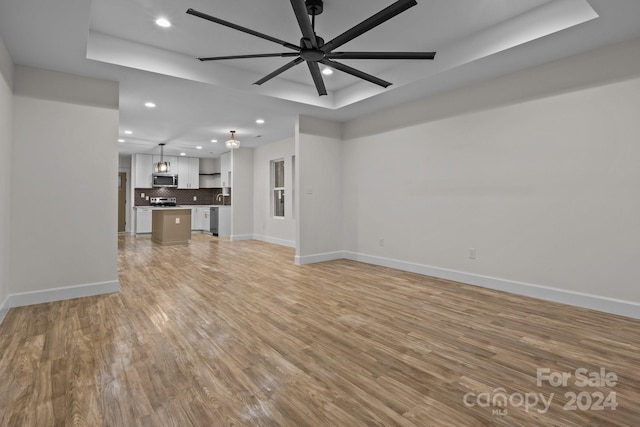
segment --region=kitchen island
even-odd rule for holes
[[[191,239],[191,209],[187,208],[183,209],[179,208],[171,208],[169,209],[154,209],[152,212],[152,231],[151,240],[162,245],[187,245]]]

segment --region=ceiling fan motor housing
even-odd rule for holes
[[[321,0],[306,0],[305,3],[307,11],[309,15],[317,15],[315,16],[322,14],[323,10],[323,1]]]
[[[301,38],[300,43],[301,50],[299,55],[306,61],[319,62],[325,58],[325,54],[322,50],[318,49],[307,48],[307,44],[305,42],[306,38]],[[316,35],[316,39],[318,47],[321,48],[324,44],[324,39]]]

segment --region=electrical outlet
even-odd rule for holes
[[[148,201],[149,200],[149,196],[146,196],[146,200]]]
[[[476,259],[476,249],[474,248],[469,248],[469,259]]]
[[[384,239],[379,239],[379,246],[384,246],[385,242]]]
[[[193,201],[197,201],[197,196],[193,196]]]
[[[179,217],[175,219],[175,223],[177,224],[180,224],[180,218]]]
[[[143,198],[145,198],[145,193],[141,193],[141,198],[145,199]]]

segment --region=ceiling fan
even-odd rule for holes
[[[357,69],[335,61],[335,59],[383,59],[402,60],[407,59],[430,60],[434,59],[436,52],[333,52],[339,47],[401,13],[418,3],[414,0],[399,0],[331,40],[325,43],[323,39],[315,34],[315,17],[323,12],[323,0],[290,0],[302,34],[300,44],[296,45],[206,14],[189,8],[186,13],[281,45],[294,51],[290,52],[210,57],[199,57],[200,61],[273,57],[294,57],[296,58],[257,81],[253,84],[261,85],[291,68],[306,61],[315,85],[319,95],[326,95],[327,93],[321,73],[319,63],[386,88],[393,84]]]

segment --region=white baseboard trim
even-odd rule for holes
[[[357,261],[396,269],[454,281],[511,293],[595,310],[633,318],[640,319],[640,304],[634,302],[579,292],[502,279],[414,263],[345,251],[344,258]]]
[[[335,260],[345,258],[345,253],[342,251],[335,251],[337,252],[332,252],[301,256],[296,255],[294,258],[295,265],[302,265],[320,262]]]
[[[76,298],[92,296],[110,293],[118,292],[120,288],[119,281],[111,281],[87,284],[27,292],[9,295],[0,307],[0,323],[6,313],[10,308],[44,303]]]
[[[272,237],[260,235],[253,235],[253,239],[283,246],[291,247],[295,248],[297,242],[293,241]]]
[[[254,236],[251,234],[244,234],[242,235],[231,235],[230,238],[231,241],[254,240]]]

